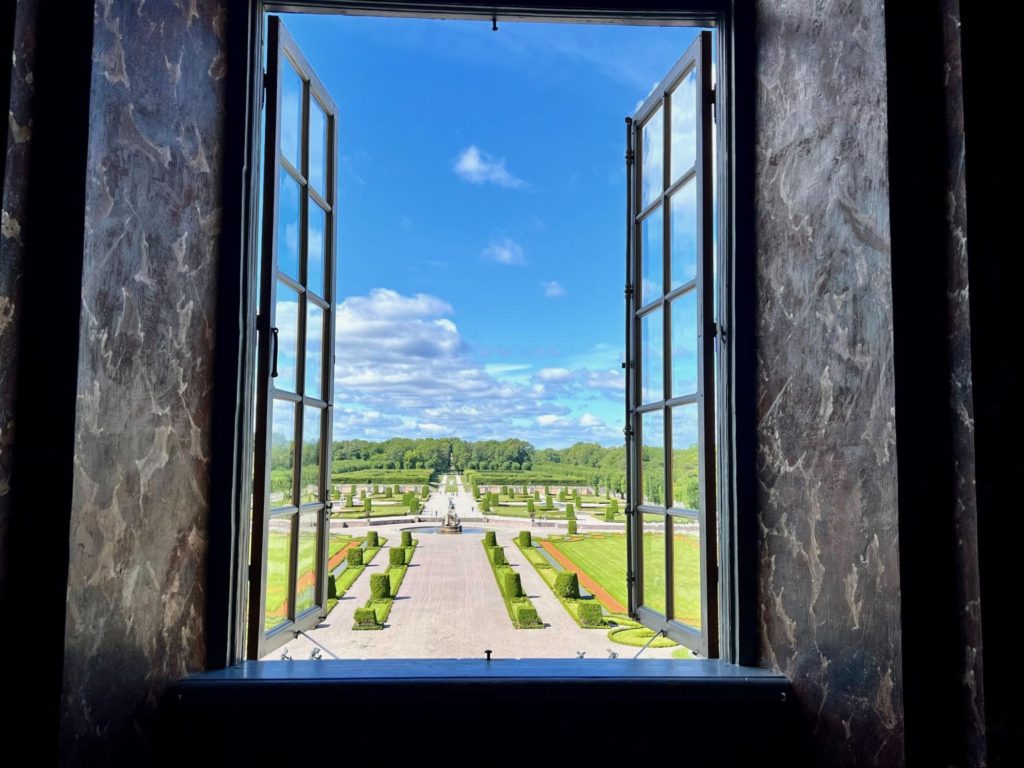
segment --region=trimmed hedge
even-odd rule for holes
[[[505,593],[507,597],[511,598],[522,597],[524,594],[521,583],[521,574],[514,572],[510,572],[505,575],[504,583]]]
[[[490,512],[490,504],[488,498],[483,498],[479,504],[481,512]]]
[[[328,579],[328,587],[327,591],[328,595],[328,599],[338,599],[336,581],[334,574],[329,574]]]
[[[489,549],[492,565],[503,565],[507,564],[507,560],[505,556],[503,548],[495,546]]]
[[[375,626],[378,624],[375,610],[369,607],[355,608],[354,618],[355,624],[362,627]]]
[[[367,532],[366,537],[366,544],[367,548],[375,547],[379,546],[379,541],[377,532],[372,530]]]
[[[496,547],[496,532],[488,530],[484,532],[484,537],[483,541],[485,547]]]
[[[613,499],[609,501],[609,502],[607,507],[605,511],[605,521],[613,521],[615,516],[618,512],[618,505],[617,500]]]
[[[567,520],[575,520],[575,511],[573,503],[567,503],[565,507],[565,515]]]
[[[535,500],[531,499],[527,501],[526,508],[527,513],[532,517],[535,513],[535,508],[534,501]]]
[[[554,589],[556,595],[563,598],[576,599],[580,597],[578,576],[575,572],[569,571],[562,571],[557,574]]]
[[[364,563],[364,557],[363,559],[364,551],[360,548],[356,547],[349,550],[347,554],[348,566],[362,566]]]
[[[515,610],[516,622],[520,627],[530,626],[534,626],[540,623],[538,613],[534,607],[523,605],[518,605]]]
[[[406,549],[399,547],[392,547],[389,551],[389,562],[390,566],[401,566],[406,564]]]
[[[532,539],[530,531],[521,531],[519,534],[519,541],[520,545],[524,547],[528,547],[532,546]]]
[[[371,599],[385,599],[390,597],[391,590],[389,574],[372,574],[370,578],[371,595]]]
[[[550,494],[545,497],[544,510],[551,510],[554,508],[552,496]]]
[[[406,547],[412,546],[412,532],[408,530],[403,530],[401,533],[401,546]]]
[[[568,521],[568,534],[573,535],[577,534],[577,521],[574,519]]]
[[[601,607],[596,601],[587,601],[578,603],[578,615],[580,624],[586,627],[596,627],[604,625]]]

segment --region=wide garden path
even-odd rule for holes
[[[607,637],[607,630],[584,630],[577,625],[511,540],[525,526],[526,521],[465,524],[469,527],[481,527],[495,530],[510,562],[521,574],[522,583],[547,627],[543,629],[514,630],[482,545],[482,533],[450,535],[431,533],[413,534],[420,542],[385,627],[382,631],[352,631],[354,610],[369,598],[369,574],[385,568],[389,554],[382,550],[320,627],[290,642],[284,647],[293,659],[308,658],[316,640],[324,658],[483,658],[485,649],[492,649],[494,658],[574,658],[580,650],[589,658],[605,658],[612,649],[624,657],[633,655],[638,649],[613,643]],[[373,527],[391,543],[398,543],[402,527],[416,527],[396,523]],[[475,501],[460,485],[460,492],[454,496],[458,514],[468,515]],[[427,503],[440,511],[448,506],[443,484]],[[670,657],[671,649],[647,649],[644,658]],[[280,658],[281,649],[266,658]]]

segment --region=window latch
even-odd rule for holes
[[[279,329],[276,327],[271,328],[272,334],[273,351],[272,352],[272,360],[271,377],[274,378],[278,377],[278,361],[279,339]]]

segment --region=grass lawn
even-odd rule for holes
[[[512,506],[501,504],[496,508],[492,506],[489,514],[509,516],[528,519],[529,515],[526,508],[525,504]],[[542,503],[535,502],[535,518],[538,520],[546,519],[553,520],[564,520],[565,516],[564,512],[557,509],[548,510],[542,509]]]
[[[409,514],[409,507],[401,504],[394,505],[372,505],[370,514],[370,518],[379,517],[396,516]],[[361,505],[356,507],[344,508],[339,512],[334,512],[331,517],[349,520],[365,518],[367,514]]]
[[[624,534],[611,533],[569,537],[550,536],[550,542],[596,581],[617,600],[624,605],[628,604],[626,581],[626,538]],[[700,604],[699,539],[696,535],[674,535],[675,616],[685,623],[700,628],[701,620]],[[665,613],[664,534],[644,533],[644,573],[645,605],[659,612]]]

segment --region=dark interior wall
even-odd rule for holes
[[[881,0],[813,3],[774,0],[757,3],[757,50],[755,204],[757,215],[757,420],[760,541],[759,609],[762,663],[788,674],[803,713],[817,763],[832,765],[898,765],[903,763],[902,671],[892,324],[884,14]]]
[[[107,0],[96,3],[86,186],[85,242],[66,623],[60,756],[66,764],[146,765],[155,700],[168,682],[205,666],[204,589],[207,532],[215,282],[219,240],[226,4],[221,2],[153,3]]]

